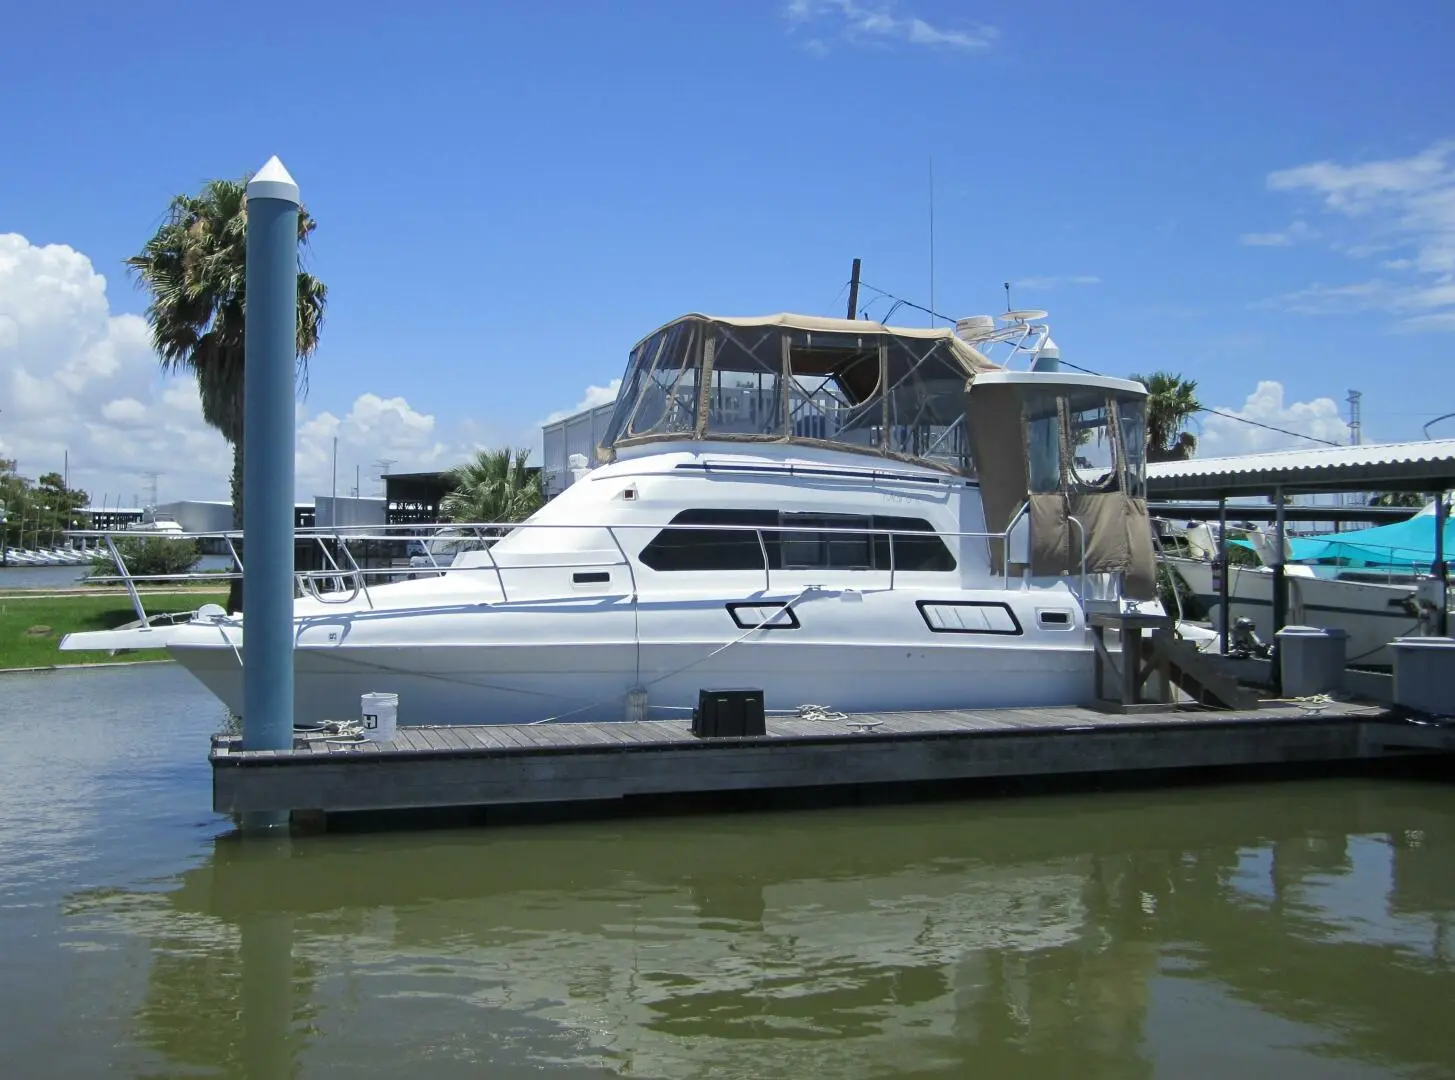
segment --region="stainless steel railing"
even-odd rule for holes
[[[564,523],[463,523],[421,528],[418,524],[322,527],[295,530],[295,540],[310,540],[320,546],[323,569],[295,571],[297,593],[324,603],[349,604],[362,596],[371,610],[375,606],[369,579],[485,572],[494,576],[503,603],[512,602],[506,574],[557,569],[583,570],[625,566],[633,596],[639,592],[638,559],[631,556],[619,533],[645,530],[737,532],[754,535],[761,560],[765,591],[772,591],[774,567],[767,538],[787,534],[887,538],[888,567],[868,569],[888,573],[887,589],[894,590],[903,571],[896,547],[896,539],[984,540],[988,567],[991,541],[1003,543],[1002,590],[1011,590],[1009,536],[1028,512],[1023,504],[1004,531],[938,531],[834,527],[635,523],[594,524]],[[91,579],[123,583],[140,621],[148,620],[137,585],[175,583],[222,583],[242,577],[242,559],[235,542],[244,535],[239,531],[158,534],[154,531],[75,531],[69,535],[103,542],[117,573]],[[524,529],[599,529],[608,537],[617,557],[607,560],[501,562],[492,549],[509,532]],[[134,538],[223,542],[234,570],[145,575],[133,574],[115,540]],[[360,566],[353,547],[363,542],[405,544],[422,542],[427,565],[398,565],[393,556],[387,566]],[[1078,597],[1086,595],[1086,539],[1084,525],[1075,517],[1079,551]],[[780,561],[777,573],[800,573],[820,568],[834,574],[851,568],[782,566]],[[488,560],[485,564],[455,565],[459,554],[482,552]],[[451,543],[449,562],[439,562],[431,544]]]

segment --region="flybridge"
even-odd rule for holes
[[[1000,368],[950,328],[923,329],[891,328],[874,322],[784,314],[743,320],[694,314],[675,320],[646,337],[633,350],[614,412],[602,442],[602,455],[609,460],[617,448],[670,440],[794,442],[897,458],[964,474],[972,471],[965,421],[964,389],[977,375]]]

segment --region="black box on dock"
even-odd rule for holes
[[[700,689],[699,702],[692,715],[692,734],[699,738],[762,736],[766,734],[763,690],[758,689]]]

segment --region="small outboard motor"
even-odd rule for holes
[[[1234,621],[1229,642],[1229,653],[1240,658],[1252,658],[1269,659],[1272,654],[1272,645],[1263,642],[1257,635],[1254,621],[1246,617],[1240,617]]]

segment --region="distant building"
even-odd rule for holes
[[[441,509],[442,501],[455,489],[450,470],[446,471],[384,474],[387,522],[392,525],[429,525],[444,521]],[[538,476],[542,471],[540,466],[527,466],[526,473]]]
[[[184,532],[195,533],[231,531],[234,527],[233,509],[230,501],[204,500],[182,500],[156,506],[156,514],[176,521]]]
[[[542,469],[545,494],[548,499],[557,496],[574,481],[570,458],[580,456],[579,467],[588,468],[597,464],[596,452],[606,432],[608,422],[615,407],[615,400],[543,425],[542,430]]]
[[[385,474],[382,478],[385,486],[385,511],[387,523],[392,525],[409,524],[432,524],[441,521],[440,505],[453,488],[447,471]]]
[[[144,512],[141,508],[108,507],[101,508],[92,506],[84,509],[83,527],[96,530],[115,531],[127,529],[142,521]]]
[[[388,499],[369,497],[365,498],[316,496],[314,504],[315,525],[320,528],[360,527],[386,524],[388,520],[387,511]]]

